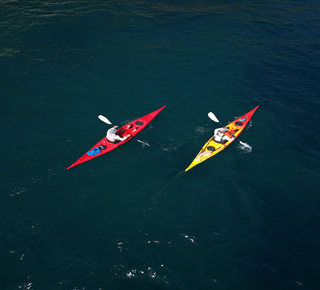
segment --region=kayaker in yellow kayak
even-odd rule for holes
[[[233,137],[229,137],[227,134],[227,132],[229,132],[228,128],[224,127],[219,128],[215,129],[214,134],[214,140],[215,142],[223,144],[227,142],[227,141],[231,141],[235,138]]]
[[[108,130],[106,136],[107,140],[112,143],[117,143],[125,140],[129,137],[131,137],[131,134],[126,134],[125,136],[121,137],[117,134],[117,130],[118,126],[114,126]],[[129,125],[123,130],[127,130],[128,129],[133,127]],[[135,131],[136,131],[137,128],[135,128],[131,133]]]

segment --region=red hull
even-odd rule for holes
[[[137,134],[144,129],[161,110],[165,108],[165,106],[163,106],[163,107],[145,116],[135,120],[125,125],[118,129],[118,135],[121,136],[125,135],[130,133],[133,134],[132,135],[132,137],[130,137],[123,141],[118,143],[111,143],[107,141],[106,136],[95,145],[84,155],[74,163],[66,169],[69,169],[75,166],[88,161],[94,158],[98,157],[115,149],[122,145],[128,141]],[[93,156],[89,156],[87,153],[95,148],[99,147],[99,145],[103,145],[107,148],[103,150],[98,154]],[[132,128],[127,130],[122,130],[126,127],[132,124],[133,126]],[[131,133],[135,129],[136,128],[137,128],[136,132]]]

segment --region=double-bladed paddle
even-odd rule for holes
[[[209,111],[208,116],[212,121],[219,123],[222,127],[223,126],[217,118],[212,112],[210,112]],[[239,140],[238,137],[233,134],[229,131],[232,136],[240,142],[240,144],[248,148],[252,148],[249,145]]]

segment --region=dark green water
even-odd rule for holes
[[[2,157],[0,163],[0,289],[207,289],[236,290],[318,289],[318,274],[320,269],[319,194],[320,159],[318,122],[320,78],[320,7],[318,1],[248,1],[239,3],[234,1],[80,1],[2,1],[0,12],[0,124]],[[101,114],[120,126],[163,106],[167,106],[137,137],[152,146],[145,147],[133,140],[114,151],[67,171],[66,169],[104,136],[109,127],[96,117]],[[258,106],[260,106],[239,139],[252,147],[252,151],[244,151],[236,141],[223,152],[185,173],[184,169],[189,165],[204,143],[211,137],[216,126],[206,115],[212,110],[224,125]]]

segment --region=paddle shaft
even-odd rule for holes
[[[105,117],[101,115],[99,115],[98,118],[102,121],[114,127],[116,126],[114,125]],[[150,146],[149,144],[142,141],[134,137],[129,133],[131,135],[130,137],[141,143],[145,145]],[[118,129],[120,130],[124,132],[126,131],[122,129]]]
[[[214,121],[215,122],[219,123],[222,127],[224,127],[222,123],[218,120],[214,114],[210,112],[208,115],[210,119]],[[229,129],[228,127],[228,132],[241,144],[248,147],[245,143],[238,139],[238,137],[233,134]]]
[[[237,135],[236,137],[229,129],[228,127],[228,132],[236,139],[237,139]],[[218,122],[222,127],[227,128],[227,127],[225,127],[221,124],[223,123]],[[238,141],[242,142],[239,140],[238,140]]]
[[[241,144],[245,146],[246,146],[246,144],[240,140],[239,140],[237,136],[235,136],[228,128],[228,132]],[[223,126],[219,121],[218,123],[222,126]]]

